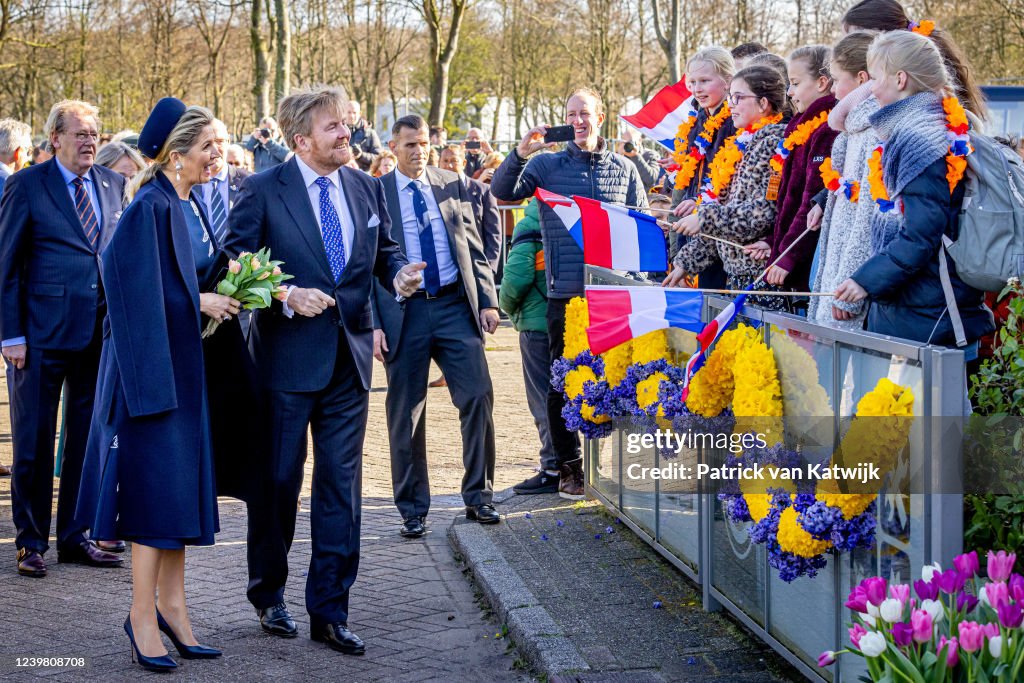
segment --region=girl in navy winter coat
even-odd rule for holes
[[[872,257],[836,288],[836,299],[847,303],[870,299],[867,330],[926,343],[954,346],[955,339],[939,275],[939,258],[944,234],[956,241],[959,213],[963,199],[963,145],[953,147],[946,134],[960,121],[967,121],[957,100],[949,96],[952,83],[940,53],[931,40],[909,32],[893,32],[877,36],[868,53],[868,67],[873,80],[872,91],[882,108],[870,120],[882,142],[869,161],[869,194],[862,191],[862,199],[876,202],[871,227]],[[953,261],[947,257],[955,300],[968,342],[967,361],[976,355],[978,338],[994,329],[991,311],[985,307],[982,293],[966,285],[957,275]]]

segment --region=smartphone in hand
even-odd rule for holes
[[[558,142],[566,142],[574,140],[575,136],[575,131],[573,126],[569,125],[557,126],[548,128],[544,136],[545,143]]]

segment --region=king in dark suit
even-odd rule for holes
[[[307,429],[312,428],[314,460],[311,509],[312,554],[306,585],[306,606],[310,616],[312,638],[346,654],[363,654],[364,643],[348,629],[349,590],[356,578],[359,559],[362,449],[368,412],[368,393],[371,383],[373,330],[370,301],[373,279],[404,294],[411,294],[421,281],[417,266],[410,266],[390,234],[390,223],[380,181],[340,165],[347,152],[349,132],[341,121],[346,98],[340,90],[327,88],[293,93],[280,102],[278,117],[294,156],[291,160],[248,179],[230,215],[226,249],[232,255],[266,246],[293,278],[285,303],[257,313],[254,323],[254,347],[257,365],[272,404],[268,439],[273,445],[270,498],[261,505],[250,505],[250,542],[258,547],[250,555],[249,599],[256,608],[265,631],[290,638],[298,633],[282,597],[288,573],[287,553],[292,542],[307,450]]]
[[[424,263],[423,286],[401,304],[378,287],[374,298],[376,317],[375,355],[385,363],[389,387],[386,403],[395,502],[403,518],[402,536],[418,537],[426,533],[425,521],[431,503],[426,453],[425,410],[429,364],[433,357],[446,377],[451,397],[460,414],[465,472],[461,488],[468,518],[487,524],[501,521],[492,504],[495,452],[492,387],[484,351],[483,332],[493,333],[498,324],[497,295],[465,187],[456,174],[425,166],[429,145],[429,130],[423,118],[413,115],[396,120],[389,145],[397,158],[397,169],[382,178],[388,210],[396,225],[393,234],[411,261]]]
[[[94,398],[101,344],[101,324],[106,311],[97,256],[110,237],[122,212],[123,176],[94,163],[98,139],[97,109],[82,101],[62,101],[52,107],[45,128],[57,156],[9,177],[0,202],[0,334],[6,363],[13,437],[12,515],[17,530],[18,572],[35,578],[47,574],[43,555],[48,548],[52,501],[55,432],[62,387],[64,391],[64,456],[60,480],[56,530],[59,561],[80,562],[97,566],[121,566],[121,557],[101,550],[88,537],[88,521],[74,518]]]

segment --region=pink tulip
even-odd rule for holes
[[[288,288],[283,286],[277,288],[273,295],[274,298],[280,301],[286,301],[288,296]]]
[[[911,618],[912,636],[914,641],[918,643],[925,643],[930,641],[933,635],[933,621],[930,613],[921,609],[912,611]]]
[[[989,578],[993,581],[999,582],[1008,580],[1012,573],[1016,561],[1016,557],[1015,553],[1007,553],[1001,550],[997,553],[990,550],[987,556],[987,565],[986,569]]]
[[[907,603],[910,595],[910,586],[905,584],[894,584],[889,587],[889,593],[891,598],[899,600],[905,607]]]
[[[276,276],[277,275],[281,275],[282,271],[279,266],[275,266],[273,269],[272,274]]]
[[[262,265],[260,261],[256,257],[252,257],[250,264],[251,268],[254,271],[258,270]]]
[[[836,660],[834,652],[829,650],[821,653],[818,657],[817,662],[819,667],[826,667],[834,664]]]
[[[981,628],[986,637],[990,639],[1000,634],[999,627],[997,623],[991,622],[993,623],[987,623],[981,626]]]
[[[986,584],[983,589],[990,606],[997,610],[1000,605],[1009,603],[1009,591],[1007,583],[1001,582],[990,583]]]
[[[264,272],[258,276],[257,280],[261,281],[266,279],[270,276],[270,272]]]
[[[846,602],[845,606],[855,612],[864,613],[868,612],[868,604],[867,593],[862,584],[859,584],[852,589]]]
[[[855,648],[859,649],[860,641],[861,637],[868,632],[861,624],[855,624],[854,626],[848,629],[850,640]]]
[[[229,262],[228,269],[232,274],[236,274],[240,273],[241,269],[241,264],[236,260],[231,259]]]
[[[882,602],[886,599],[887,589],[887,583],[886,579],[879,577],[869,577],[862,582],[868,602],[876,606],[880,606]]]
[[[980,568],[979,559],[976,551],[970,551],[972,552],[959,555],[954,558],[954,565],[958,571],[967,578],[972,578],[978,574]]]
[[[965,652],[972,653],[976,652],[981,649],[984,644],[985,632],[983,628],[975,622],[961,622],[958,624],[959,640],[960,646]]]
[[[954,668],[959,662],[958,645],[958,639],[954,637],[948,639],[944,636],[941,636],[938,646],[938,653],[941,658],[942,649],[948,645],[946,653],[946,664],[948,668]]]

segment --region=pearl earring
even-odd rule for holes
[[[177,162],[175,166],[176,174],[176,180],[179,181],[181,180],[180,176],[180,172],[183,168],[181,161]]]

